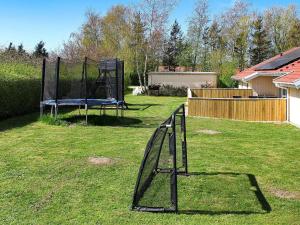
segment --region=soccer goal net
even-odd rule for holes
[[[140,211],[167,212],[177,212],[178,208],[177,185],[177,174],[188,174],[186,135],[185,109],[183,104],[174,111],[170,117],[157,128],[148,142],[140,168],[136,184],[133,198],[132,209]]]

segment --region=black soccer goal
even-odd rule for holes
[[[135,188],[132,205],[132,209],[139,211],[162,212],[178,212],[177,180],[177,175],[182,174],[188,175],[187,151],[186,136],[185,109],[183,104],[174,111],[170,117],[157,128],[148,142],[140,168]]]

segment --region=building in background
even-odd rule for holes
[[[239,88],[246,88],[253,89],[255,95],[259,96],[268,97],[280,97],[287,98],[287,120],[293,124],[300,127],[300,47],[297,47],[290,50],[280,54],[259,64],[249,68],[236,74],[233,78],[239,82]]]
[[[184,72],[177,71],[173,72],[150,72],[148,75],[148,84],[151,85],[159,85],[161,86],[165,85],[169,85],[175,87],[199,88],[204,87],[217,87],[217,82],[218,78],[217,73],[213,72]]]

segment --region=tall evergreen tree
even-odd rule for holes
[[[166,48],[164,52],[164,54],[163,63],[168,66],[170,71],[175,71],[175,67],[178,66],[180,56],[182,52],[184,47],[183,40],[183,34],[181,30],[180,26],[176,20],[172,26],[172,30],[171,30],[169,39],[166,43]]]
[[[24,48],[23,44],[19,44],[21,45],[18,45],[17,49],[17,53],[20,55],[25,55],[26,53],[25,49]]]
[[[45,47],[45,43],[42,41],[40,41],[35,47],[35,49],[33,53],[34,56],[37,57],[48,57],[48,53]]]
[[[270,57],[271,42],[269,41],[267,31],[264,29],[263,24],[263,17],[259,16],[253,23],[252,25],[252,29],[253,31],[251,35],[251,40],[249,53],[250,57],[250,63],[251,65],[255,65],[265,60]]]
[[[5,50],[6,53],[15,54],[16,53],[16,49],[12,42],[10,42],[9,45]]]

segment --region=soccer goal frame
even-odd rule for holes
[[[187,147],[186,138],[186,131],[185,108],[184,103],[172,113],[170,117],[157,128],[151,137],[147,144],[142,162],[139,171],[132,202],[132,210],[154,212],[178,212],[177,175],[188,175]]]

